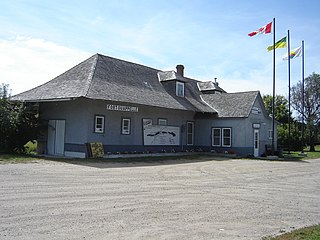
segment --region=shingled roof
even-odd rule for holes
[[[258,97],[262,98],[261,97],[259,91],[252,91],[248,92],[227,93],[217,94],[206,94],[202,95],[202,99],[208,104],[214,108],[218,113],[218,117],[227,118],[233,118],[237,117],[241,118],[244,117],[248,117],[255,102]]]
[[[201,93],[196,85],[199,81],[179,76],[185,83],[185,97],[177,97],[174,92],[168,91],[160,81],[159,76],[167,76],[164,72],[156,69],[99,54],[96,54],[52,80],[42,85],[17,95],[12,98],[13,100],[34,102],[51,101],[84,97],[84,98],[114,101],[139,104],[151,106],[199,112],[217,113],[204,102],[200,97]]]

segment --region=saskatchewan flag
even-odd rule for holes
[[[287,41],[286,43],[287,37],[283,37],[283,38],[276,42],[274,47],[273,45],[267,47],[267,50],[270,51],[271,51],[275,48],[283,48],[287,47]]]

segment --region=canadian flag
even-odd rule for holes
[[[248,36],[252,37],[253,36],[261,34],[266,34],[271,33],[272,26],[272,22],[271,22],[266,25],[260,28],[259,29],[248,34]]]

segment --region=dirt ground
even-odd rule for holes
[[[244,160],[207,159],[193,160],[170,160],[155,162],[110,163],[90,162],[82,160],[70,162],[45,161],[23,164],[0,164],[0,239],[143,239],[260,239],[264,236],[286,232],[302,227],[320,223],[320,159],[300,162],[291,162]]]

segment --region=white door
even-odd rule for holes
[[[257,157],[259,156],[259,129],[254,129],[254,156]]]
[[[51,155],[64,155],[64,148],[65,128],[65,120],[49,120],[48,129],[48,137],[47,146],[48,154]]]

